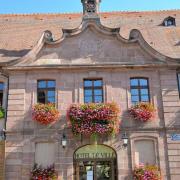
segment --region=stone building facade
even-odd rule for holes
[[[0,55],[1,69],[0,80],[3,84],[3,92],[2,105],[7,111],[5,118],[2,122],[1,129],[5,128],[5,162],[2,168],[5,172],[4,179],[9,180],[28,180],[33,166],[36,162],[45,166],[54,163],[60,179],[67,180],[75,179],[79,180],[88,179],[98,180],[97,163],[106,162],[111,170],[108,180],[133,180],[132,171],[137,164],[146,163],[156,164],[161,169],[163,180],[180,180],[180,124],[179,77],[180,48],[179,39],[180,11],[144,12],[140,13],[136,12],[99,13],[99,1],[82,0],[84,9],[83,14],[53,15],[0,15],[1,26],[0,31]],[[67,125],[66,113],[69,106],[73,103],[84,103],[85,94],[84,85],[85,80],[95,81],[101,80],[103,102],[116,102],[121,110],[121,122],[119,134],[114,137],[100,137],[98,141],[100,149],[98,154],[106,150],[115,154],[115,162],[110,159],[105,159],[99,156],[91,159],[85,158],[81,165],[75,155],[79,151],[87,151],[94,148],[90,138],[84,137],[75,137]],[[55,81],[55,104],[61,115],[60,120],[51,126],[41,125],[32,120],[32,106],[38,102],[38,81]],[[156,115],[153,121],[143,123],[133,120],[128,111],[133,101],[141,101],[137,97],[133,97],[131,79],[145,84],[148,93],[137,95],[144,99],[149,101],[156,107]],[[90,161],[93,168],[83,177],[80,173],[81,166]],[[66,137],[67,143],[66,147],[62,146],[62,137]],[[125,144],[124,138],[128,138],[128,145]]]

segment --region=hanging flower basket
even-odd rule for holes
[[[57,180],[58,178],[58,174],[56,170],[55,169],[54,165],[52,165],[46,168],[41,168],[43,167],[36,165],[38,164],[35,164],[32,171],[31,172],[31,176],[30,180]]]
[[[133,106],[129,109],[129,112],[135,120],[138,120],[142,122],[146,122],[153,119],[155,116],[155,110],[154,106],[150,103],[141,102]]]
[[[55,122],[59,120],[60,114],[58,110],[56,109],[53,103],[48,103],[50,104],[36,104],[32,109],[32,114],[33,120],[34,120],[40,123],[40,124],[47,125]]]
[[[114,103],[91,103],[89,104],[74,104],[69,107],[67,114],[67,118],[69,121],[70,126],[74,135],[82,134],[87,136],[95,134],[103,135],[104,134],[114,134],[118,133],[119,129],[120,120],[119,117],[119,110],[118,106]]]
[[[135,167],[135,168],[133,172],[133,180],[162,180],[161,173],[158,167],[154,165],[141,165],[143,166]]]

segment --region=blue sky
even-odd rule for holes
[[[0,14],[11,13],[56,13],[75,12],[80,12],[82,11],[81,0],[0,0]],[[101,11],[134,11],[153,10],[176,9],[180,9],[180,0],[102,0],[101,7]]]

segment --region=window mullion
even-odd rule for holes
[[[141,87],[139,85],[138,88],[139,100],[141,103]]]
[[[45,103],[48,103],[47,90],[46,88],[45,91]]]
[[[92,102],[95,103],[94,90],[94,79],[92,82]]]

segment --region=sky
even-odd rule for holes
[[[0,14],[22,13],[65,13],[78,12],[82,12],[82,9],[81,0],[0,0]],[[140,11],[153,10],[180,9],[180,0],[102,0],[100,10],[103,11]]]

